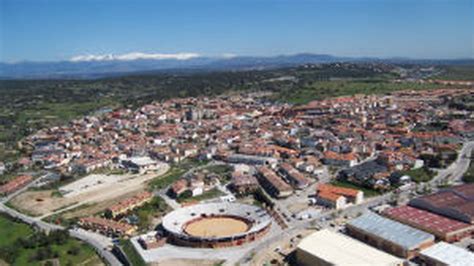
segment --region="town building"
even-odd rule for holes
[[[378,215],[370,212],[348,222],[346,226],[348,233],[352,236],[362,241],[399,257],[410,259],[418,255],[419,251],[434,244],[435,237],[433,235],[403,224]]]
[[[474,225],[466,223],[446,217],[420,209],[408,206],[401,206],[385,210],[383,214],[391,219],[395,220],[408,225],[435,235],[440,240],[448,242],[455,242],[474,235]]]
[[[0,187],[0,195],[4,195],[12,193],[22,188],[28,184],[32,179],[32,176],[28,175],[20,175],[22,176],[18,176],[12,180],[1,186]]]
[[[133,197],[123,200],[116,204],[108,208],[107,212],[114,218],[120,215],[122,215],[149,202],[153,199],[153,194],[149,192],[145,191],[138,194]]]
[[[340,178],[359,185],[371,187],[375,187],[377,182],[376,176],[380,176],[381,173],[387,173],[388,169],[384,166],[380,164],[375,161],[369,161],[358,165],[348,168],[341,170],[339,174]]]
[[[255,192],[259,187],[259,184],[257,179],[253,175],[240,173],[232,173],[231,187],[237,194],[244,195]]]
[[[118,235],[123,236],[125,235],[130,236],[135,232],[136,228],[129,224],[112,220],[96,217],[87,217],[83,218],[80,218],[78,224],[83,227],[87,229],[98,231],[106,235]]]
[[[306,188],[310,184],[310,180],[307,178],[300,172],[288,163],[282,163],[280,166],[280,172],[289,182],[293,187],[300,190]]]
[[[264,165],[269,166],[273,168],[277,165],[278,161],[277,159],[270,157],[257,156],[240,154],[232,154],[228,156],[227,155],[226,161],[230,163],[240,164],[240,163],[244,164],[257,165]]]
[[[374,248],[359,241],[342,234],[334,232],[325,229],[314,233],[304,238],[298,245],[296,252],[296,260],[298,265],[305,266],[354,265],[375,266],[389,266],[404,265],[404,260]]]
[[[163,236],[163,235],[156,231],[152,231],[150,232],[142,235],[138,238],[138,242],[143,248],[147,250],[157,248],[162,246],[166,243],[167,239],[167,238]]]
[[[183,178],[181,179],[179,179],[172,184],[169,188],[167,192],[170,197],[176,198],[178,197],[186,191],[188,190],[188,180],[187,180]]]
[[[358,160],[357,156],[353,153],[339,153],[332,151],[326,151],[322,160],[324,164],[341,167],[350,167],[355,166]]]
[[[338,209],[343,209],[349,205],[362,203],[364,199],[364,196],[362,191],[354,189],[340,187],[327,184],[319,184],[316,189],[316,203],[328,207]]]
[[[132,157],[121,161],[122,165],[128,170],[132,172],[139,173],[145,173],[149,171],[155,171],[159,169],[162,165],[162,163],[158,161],[154,160],[147,156],[142,156],[144,157]]]
[[[258,168],[258,180],[261,186],[271,195],[277,198],[284,198],[290,196],[293,192],[292,187],[288,184],[272,170],[265,166],[261,166],[263,167]]]

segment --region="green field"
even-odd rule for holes
[[[210,172],[212,172],[218,175],[224,175],[230,173],[232,170],[233,169],[232,166],[228,165],[213,165],[209,166],[204,168],[204,169]]]
[[[154,179],[149,183],[149,187],[152,188],[162,189],[165,188],[172,183],[180,178],[187,170],[176,166],[172,166],[170,170],[164,175],[158,177]]]
[[[6,246],[10,245],[19,239],[27,237],[33,234],[33,230],[27,225],[22,223],[16,222],[7,217],[2,214],[0,217],[0,248],[6,247]]]
[[[441,88],[441,85],[431,84],[405,83],[392,83],[380,80],[366,80],[364,81],[325,81],[315,82],[309,85],[291,89],[292,90],[283,90],[277,93],[275,99],[278,100],[295,104],[305,104],[313,100],[320,100],[331,97],[348,96],[359,94],[363,94],[367,95],[372,94],[380,94],[403,90],[419,90]]]
[[[333,180],[331,183],[332,185],[340,187],[355,189],[363,191],[364,195],[364,197],[372,197],[381,195],[382,193],[376,190],[361,186],[345,181],[337,180]]]
[[[426,182],[430,181],[435,175],[435,172],[434,172],[427,168],[421,167],[423,168],[414,169],[400,172],[404,175],[407,175],[411,177],[413,181],[417,183]]]
[[[192,159],[188,159],[178,164],[172,165],[168,172],[163,175],[158,177],[154,179],[148,183],[149,188],[154,189],[161,189],[165,188],[183,176],[186,172],[195,167],[201,166],[207,164],[207,161],[200,161]]]
[[[216,188],[210,189],[212,190],[207,191],[200,195],[192,197],[192,196],[186,193],[184,193],[177,198],[177,201],[180,203],[185,203],[189,202],[200,201],[215,198],[224,195],[224,193],[218,189]]]
[[[215,174],[219,176],[221,180],[221,182],[225,182],[230,181],[233,168],[232,166],[225,164],[227,165],[211,165],[209,166],[204,168],[204,170],[206,170]]]
[[[93,248],[82,242],[67,236],[67,233],[60,232],[47,235],[34,230],[27,225],[15,221],[4,215],[0,215],[0,258],[5,261],[13,265],[43,265],[48,260],[56,260],[62,265],[102,265],[102,262],[95,252]]]

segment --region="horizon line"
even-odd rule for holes
[[[232,53],[212,54],[203,54],[195,52],[163,53],[128,52],[130,53],[114,53],[90,54],[90,53],[72,56],[68,59],[48,60],[31,60],[27,59],[8,61],[0,60],[0,63],[5,64],[38,63],[63,63],[67,62],[72,63],[99,62],[117,62],[136,61],[140,60],[147,61],[157,61],[174,60],[185,61],[200,58],[223,59],[221,60],[246,57],[249,58],[266,58],[287,57],[303,55],[316,56],[329,56],[344,59],[361,59],[384,60],[409,60],[420,61],[441,60],[446,61],[469,60],[474,60],[474,57],[426,57],[420,58],[408,56],[394,56],[346,55],[338,55],[327,53],[306,52],[288,53],[284,53],[272,55],[243,55]]]

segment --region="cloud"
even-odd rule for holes
[[[69,60],[73,62],[94,61],[114,61],[112,60],[128,61],[141,59],[156,60],[164,60],[168,59],[181,60],[188,60],[193,58],[200,57],[200,55],[196,53],[183,53],[169,54],[151,53],[131,52],[133,53],[120,54],[116,55],[114,54],[92,55],[91,54],[87,55],[79,55],[73,57]]]
[[[237,57],[239,55],[232,53],[225,53],[220,56],[223,58],[224,58],[228,59]]]

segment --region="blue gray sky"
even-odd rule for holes
[[[172,0],[28,0],[0,0],[0,61],[50,61],[67,60],[82,55],[100,56],[106,54],[120,55],[137,52],[148,54],[166,54],[170,55],[188,53],[209,56],[237,55],[268,56],[283,54],[308,53],[330,54],[340,56],[408,57],[417,58],[474,58],[474,0]]]

